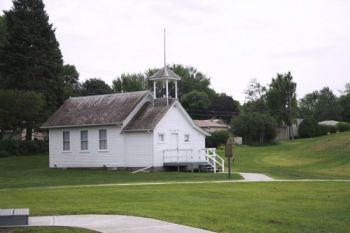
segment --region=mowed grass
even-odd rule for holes
[[[277,145],[263,146],[239,146],[234,148],[235,156],[235,162],[232,170],[236,172],[253,172],[264,173],[275,178],[302,179],[308,178],[323,179],[331,178],[334,179],[350,179],[350,132],[340,133],[319,137],[307,139],[299,139],[292,141],[284,141]],[[218,152],[223,155],[223,151]]]
[[[46,188],[46,186],[56,186],[115,183],[220,180],[226,179],[226,174],[161,172],[132,174],[127,172],[75,169],[71,170],[49,169],[47,156],[23,156],[19,157],[0,158],[0,208],[30,208],[31,215],[96,214],[118,214],[148,217],[206,229],[218,232],[309,232],[321,233],[340,232],[349,232],[350,216],[350,182],[339,182],[335,181],[325,182],[286,182],[186,184],[98,187],[74,187]],[[340,133],[317,138],[296,140],[292,142],[283,142],[277,145],[258,147],[239,146],[235,148],[236,158],[233,171],[265,173],[276,178],[293,179],[307,178],[350,179],[350,133]],[[236,173],[233,178],[240,179]],[[65,232],[73,229],[64,229]]]
[[[260,183],[189,184],[164,185],[97,187],[64,188],[54,189],[4,190],[0,191],[0,204],[1,208],[18,207],[29,207],[32,215],[96,214],[116,214],[142,216],[159,219],[220,232],[316,232],[349,232],[350,214],[350,182],[266,182]]]
[[[88,230],[88,229],[64,227],[16,227],[12,228],[0,228],[0,233],[96,233],[96,231]]]
[[[54,186],[79,185],[104,184],[117,183],[144,182],[156,182],[179,181],[198,181],[221,180],[226,179],[227,175],[225,174],[202,173],[180,172],[143,172],[132,174],[131,171],[115,171],[100,169],[52,169],[48,168],[48,156],[41,155],[43,156],[19,156],[0,158],[0,189],[5,188],[24,188],[31,187]],[[240,175],[236,174],[231,179],[241,179]]]

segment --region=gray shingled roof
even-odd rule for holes
[[[168,110],[172,105],[163,105],[153,106],[153,104],[149,102],[146,102],[139,111],[129,123],[123,130],[125,131],[144,130],[153,130],[157,124],[162,118],[166,113]]]
[[[208,128],[212,127],[217,128],[228,128],[229,126],[217,120],[193,120],[196,125],[201,128]]]
[[[150,93],[149,91],[139,91],[137,92],[133,92],[113,94],[69,98],[42,126],[42,128],[48,128],[72,126],[97,125],[114,124],[122,123],[136,106],[146,95]]]
[[[181,77],[177,75],[177,74],[167,67],[165,67],[159,70],[154,74],[149,77],[149,80],[159,80],[167,78],[167,79],[180,80],[181,80]]]

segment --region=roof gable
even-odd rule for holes
[[[163,117],[172,105],[155,105],[155,106],[150,102],[146,102],[141,108],[139,111],[128,124],[124,127],[123,131],[136,131],[153,130],[157,124]]]
[[[118,124],[124,121],[140,101],[151,93],[148,91],[139,91],[137,92],[132,92],[113,94],[69,98],[42,126],[42,128],[54,128],[61,127],[80,126],[97,125]]]

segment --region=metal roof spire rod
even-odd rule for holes
[[[164,28],[164,69],[166,66],[166,28]]]

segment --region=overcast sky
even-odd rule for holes
[[[176,0],[171,1],[163,0],[136,1],[98,0],[44,0],[50,19],[56,29],[56,33],[65,62],[76,66],[82,80],[97,76],[111,85],[112,80],[122,73],[143,72],[151,67],[161,67],[163,63],[163,27],[167,28],[167,64],[179,63],[193,66],[211,78],[212,87],[218,92],[225,92],[243,103],[244,93],[250,79],[256,78],[261,84],[268,84],[277,73],[291,72],[297,84],[298,99],[308,92],[328,86],[337,94],[350,79],[350,1],[346,0],[263,0],[208,1],[200,0]],[[0,0],[0,10],[9,10],[12,5],[12,0]]]

